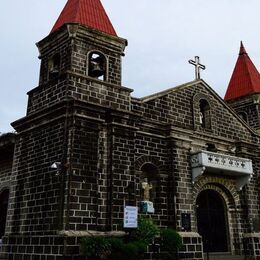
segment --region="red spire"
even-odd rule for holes
[[[59,28],[66,23],[78,23],[106,33],[114,36],[118,36],[117,35],[104,9],[100,0],[68,0],[64,8],[54,26],[51,31],[52,32],[56,31]]]
[[[242,40],[240,43],[240,50],[239,55],[247,54],[247,53],[244,46]]]
[[[242,40],[241,42],[239,56],[237,61],[231,78],[228,87],[224,100],[226,101],[234,99],[251,94],[256,93],[260,93],[260,75],[258,71],[248,55],[243,45]]]

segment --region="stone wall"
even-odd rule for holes
[[[235,140],[239,139],[251,142],[253,137],[248,128],[239,117],[234,117],[235,113],[228,109],[227,105],[207,86],[201,83],[193,83],[174,88],[167,91],[143,98],[138,102],[134,99],[133,110],[134,111],[142,115],[146,119],[167,124],[172,124],[175,126],[185,129],[198,130],[201,134],[203,133],[224,139]],[[211,128],[209,129],[205,129],[199,125],[199,106],[198,102],[202,99],[207,100],[210,106]]]
[[[241,113],[246,116],[245,117],[245,118],[249,125],[254,129],[259,130],[260,126],[259,115],[259,94],[254,94],[256,95],[251,95],[242,97],[238,99],[228,101],[228,104],[235,110],[237,114]]]
[[[5,189],[10,189],[11,180],[12,164],[12,158],[11,161],[4,161],[0,160],[1,164],[0,171],[0,193]]]
[[[9,259],[28,259],[31,255],[46,254],[54,253],[56,242],[50,241],[49,237],[57,237],[54,232],[61,226],[63,218],[63,195],[65,189],[61,178],[60,169],[52,169],[51,166],[54,162],[63,162],[66,157],[64,146],[64,119],[56,120],[51,123],[42,122],[36,127],[25,119],[16,123],[15,127],[19,130],[24,129],[26,124],[30,131],[21,131],[16,138],[16,147],[15,147],[10,197],[9,201],[9,213],[4,241],[3,251],[8,254]],[[63,245],[63,240],[59,240],[60,246]],[[38,260],[37,256],[33,256]]]
[[[203,243],[197,229],[196,208],[196,198],[202,190],[211,189],[219,193],[225,204],[229,234],[229,251],[233,254],[241,254],[243,250],[242,233],[253,233],[252,221],[259,216],[259,163],[257,157],[259,153],[259,137],[223,101],[204,81],[193,82],[142,99],[132,98],[130,94],[132,90],[121,86],[121,58],[126,44],[125,40],[100,33],[75,24],[65,26],[38,43],[41,61],[40,85],[29,93],[27,116],[17,121],[13,125],[18,133],[14,155],[12,178],[8,180],[11,169],[11,160],[2,164],[0,170],[0,181],[11,186],[9,212],[3,250],[10,259],[30,260],[35,259],[76,259],[80,257],[79,242],[82,235],[99,235],[109,231],[123,233],[123,211],[125,205],[137,205],[142,216],[140,203],[143,199],[141,183],[144,174],[153,174],[153,201],[156,213],[149,215],[160,227],[171,227],[177,229],[182,235],[184,246],[180,254],[181,259],[203,259]],[[226,176],[210,171],[206,172],[195,181],[192,179],[191,154],[198,151],[211,149],[215,152],[253,159],[254,174],[250,183],[241,191],[237,191],[235,185],[235,176]],[[106,56],[108,67],[106,80],[99,80],[88,76],[88,56],[90,51],[100,51]],[[57,52],[60,56],[60,70],[55,78],[49,78],[48,72],[49,61]],[[251,255],[258,254],[259,241],[256,235],[248,237],[248,251]],[[206,128],[202,124],[200,101],[205,100],[210,108],[207,114],[209,124]],[[182,213],[191,215],[191,227],[186,231],[182,222]],[[159,255],[150,248],[150,259]],[[58,163],[57,169],[51,168],[54,162]],[[143,169],[154,169],[152,173]]]

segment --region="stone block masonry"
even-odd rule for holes
[[[202,260],[206,245],[213,252],[220,250],[213,245],[219,229],[226,231],[218,241],[231,256],[246,254],[257,259],[260,255],[259,231],[256,224],[260,215],[259,198],[259,135],[251,128],[202,80],[195,81],[140,99],[131,97],[132,90],[122,86],[121,60],[127,41],[78,24],[67,23],[58,29],[37,44],[40,54],[41,64],[39,86],[29,92],[27,113],[25,117],[13,123],[16,133],[15,149],[13,141],[8,140],[12,147],[7,158],[0,157],[0,191],[7,186],[10,191],[8,213],[2,251],[8,259],[17,260],[86,260],[80,253],[80,240],[82,236],[97,235],[116,236],[125,234],[123,226],[123,211],[125,205],[139,206],[139,216],[143,216],[140,203],[144,200],[142,184],[146,179],[152,187],[149,196],[155,207],[155,214],[146,215],[162,228],[173,228],[180,232],[184,245],[179,254],[180,259]],[[219,167],[203,169],[197,178],[192,178],[191,155],[205,150],[216,155],[224,154],[234,158],[247,158],[253,162],[253,173],[238,191],[235,184],[242,171],[235,174],[224,174]],[[89,70],[91,53],[99,53],[104,59],[103,78],[91,77]],[[198,214],[199,207],[207,211],[214,220],[221,211],[222,227],[213,226],[207,230],[200,224]],[[161,257],[160,248],[156,251],[150,245],[145,258],[152,259]],[[2,145],[0,136],[0,155],[4,155],[7,148]],[[189,216],[184,224],[183,215]],[[56,169],[52,168],[53,163],[59,166]],[[255,127],[257,123],[252,123],[250,127]]]

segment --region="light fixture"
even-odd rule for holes
[[[51,166],[50,165],[51,169],[60,169],[61,165],[61,162],[54,162]]]

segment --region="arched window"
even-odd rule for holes
[[[9,190],[7,189],[0,193],[0,239],[4,236],[6,223],[7,215],[8,204],[9,196]]]
[[[153,202],[155,202],[156,196],[157,185],[158,171],[157,167],[153,164],[149,163],[145,163],[141,168],[141,174],[140,179],[141,183],[141,187],[142,193],[141,191],[142,200],[147,200]]]
[[[199,103],[199,119],[200,124],[203,128],[210,129],[211,127],[211,116],[209,103],[204,99],[201,99]]]
[[[248,122],[248,117],[246,113],[244,112],[238,112],[239,117],[245,121],[246,122]]]
[[[58,76],[59,75],[61,62],[60,54],[56,53],[53,57],[49,59],[48,65],[49,79],[52,79]]]
[[[95,51],[91,52],[90,52],[88,56],[88,76],[99,79],[100,80],[106,80],[107,72],[107,63],[105,55],[102,54],[102,53]]]

